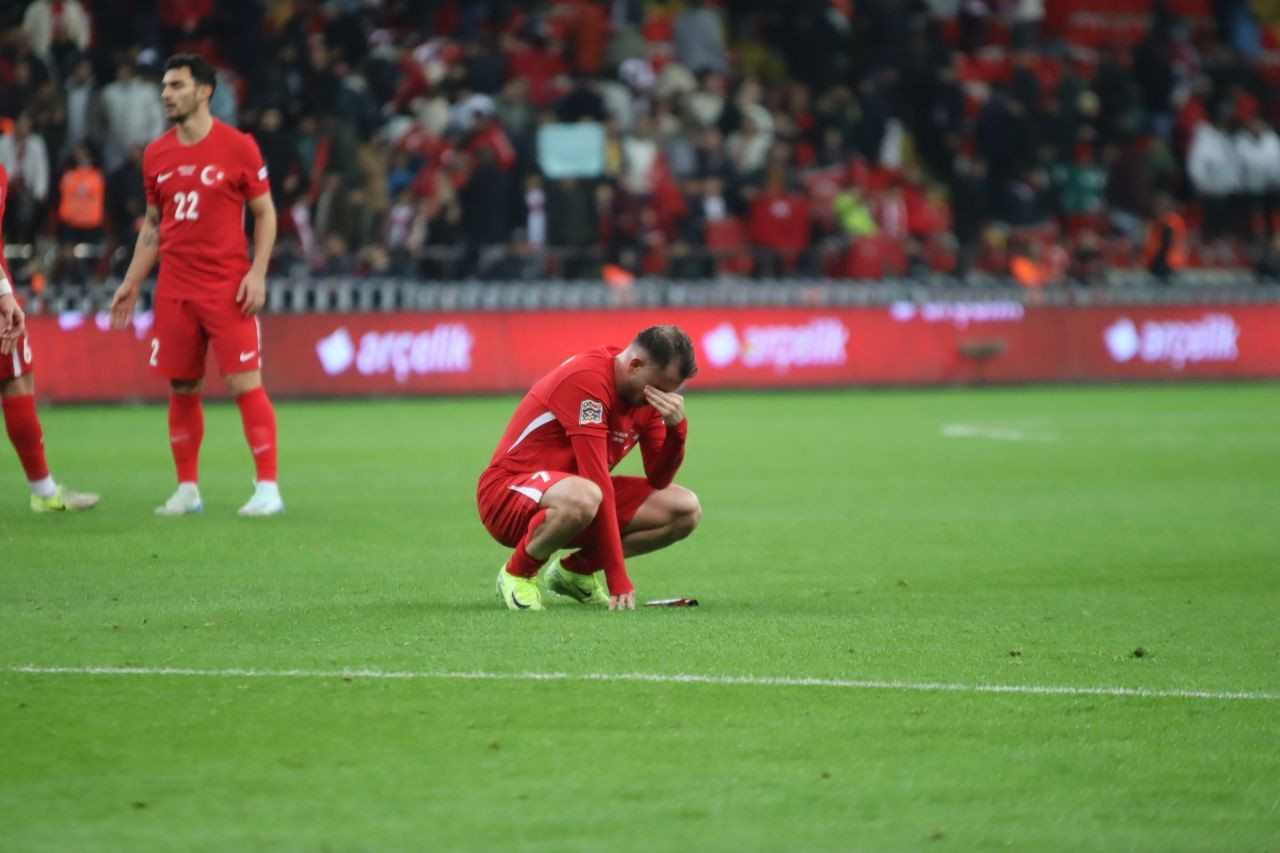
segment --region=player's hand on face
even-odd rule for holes
[[[609,610],[634,610],[636,606],[635,593],[636,592],[632,591],[621,595],[610,595]]]
[[[117,330],[126,328],[132,320],[139,293],[139,288],[123,282],[116,290],[111,302],[110,309],[111,328]]]
[[[242,306],[242,312],[244,316],[252,316],[257,314],[265,304],[266,292],[265,276],[251,269],[244,277],[237,292],[236,302]]]
[[[684,400],[681,394],[665,392],[653,386],[646,385],[643,390],[646,401],[662,415],[664,422],[669,426],[676,426],[685,420]]]
[[[25,332],[25,316],[13,295],[7,293],[0,297],[0,355],[6,356],[11,354],[17,342]]]

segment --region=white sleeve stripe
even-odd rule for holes
[[[545,424],[555,420],[555,416],[549,411],[534,419],[528,424],[513,444],[508,449],[508,454],[512,451],[532,432]]]

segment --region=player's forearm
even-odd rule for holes
[[[265,277],[268,269],[277,233],[277,219],[274,207],[268,207],[260,213],[255,213],[254,220],[254,249],[252,265],[252,269]]]
[[[611,595],[622,595],[633,591],[634,587],[626,571],[612,480],[607,465],[607,447],[605,438],[577,435],[572,438],[579,474],[593,481],[601,489],[602,497],[595,519],[589,529],[606,578],[607,584]]]
[[[154,267],[159,255],[159,232],[158,223],[147,217],[144,222],[136,241],[132,259],[124,277],[124,284],[138,289]]]
[[[662,445],[653,454],[645,454],[645,464],[646,478],[651,486],[658,490],[665,489],[673,483],[684,458],[687,433],[687,419],[674,427],[667,427]]]

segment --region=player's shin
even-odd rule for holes
[[[277,424],[275,412],[265,388],[259,386],[235,398],[241,414],[245,435],[253,456],[257,483],[275,483],[277,479]]]
[[[528,552],[527,547],[538,527],[545,521],[547,514],[546,510],[540,510],[530,520],[525,535],[517,545],[514,553],[507,565],[507,572],[513,576],[529,578],[534,577],[549,557],[535,557]]]
[[[18,455],[33,492],[40,497],[51,497],[56,491],[56,485],[50,476],[45,454],[42,429],[37,414],[35,398],[29,395],[9,396],[3,399],[3,413],[7,433]]]
[[[199,454],[204,432],[204,419],[201,393],[170,393],[169,426],[170,442],[179,484],[196,484],[198,480]]]

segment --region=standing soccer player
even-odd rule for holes
[[[90,509],[99,502],[98,495],[77,492],[56,483],[50,474],[45,455],[42,427],[38,418],[34,394],[33,353],[25,328],[25,318],[14,294],[4,252],[3,240],[0,236],[0,394],[6,431],[18,455],[28,480],[31,492],[30,505],[34,512],[73,511]],[[3,221],[8,191],[8,172],[0,163],[0,222]]]
[[[536,383],[520,403],[478,485],[478,505],[485,528],[500,543],[516,551],[498,572],[497,593],[509,610],[543,610],[536,574],[558,549],[569,547],[579,550],[552,563],[543,579],[548,590],[587,604],[608,604],[609,609],[635,609],[635,593],[623,558],[657,550],[689,536],[700,520],[701,508],[693,492],[672,483],[684,456],[687,423],[679,387],[697,371],[692,343],[685,332],[671,325],[646,328],[626,347],[601,347],[576,355]],[[611,470],[638,443],[642,449],[645,477],[611,476]],[[607,595],[595,573],[602,569],[608,586]]]
[[[179,484],[175,492],[155,513],[173,516],[203,512],[198,485],[198,458],[204,427],[201,393],[208,345],[212,345],[220,370],[237,402],[256,469],[255,492],[238,513],[249,516],[272,516],[285,510],[277,484],[277,429],[275,413],[261,380],[261,340],[257,315],[265,301],[265,277],[276,233],[276,216],[264,163],[254,140],[211,116],[208,104],[215,88],[215,74],[208,62],[197,56],[179,53],[165,64],[162,95],[164,110],[174,127],[147,146],[142,165],[148,205],[131,264],[111,304],[112,328],[123,329],[131,322],[141,285],[159,258],[160,268],[155,300],[154,335],[150,343],[150,366],[170,381],[169,434]],[[254,213],[254,259],[248,257],[244,229],[245,205]]]

